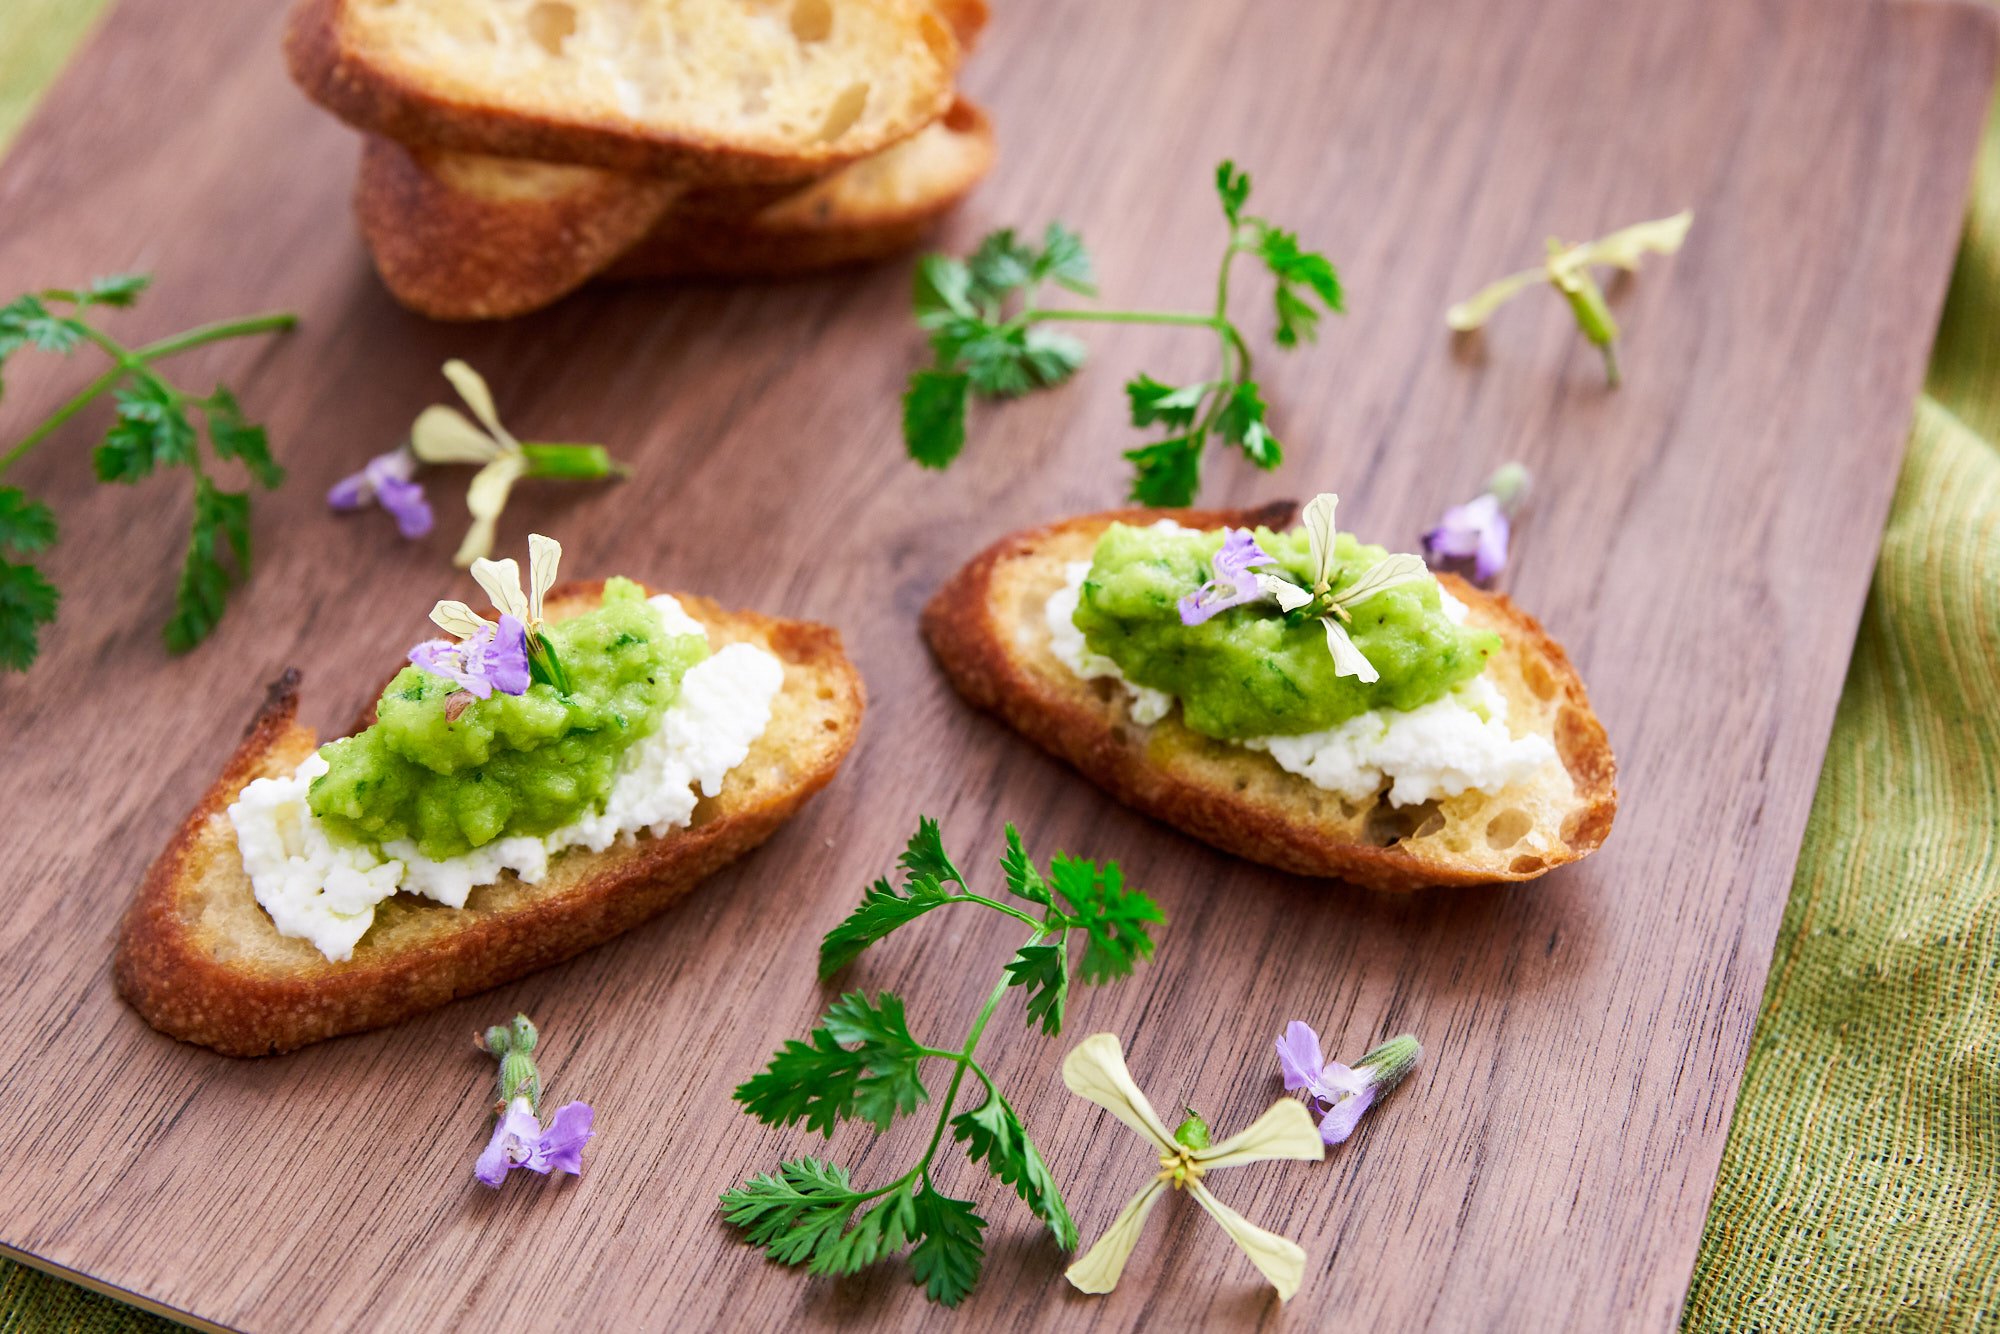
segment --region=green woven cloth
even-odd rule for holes
[[[1684,1317],[1685,1331],[1940,1330],[2000,1326],[2000,448],[2000,114],[1987,126],[1965,235],[1781,930]]]
[[[2000,448],[2000,115],[1982,152],[1972,211],[1781,931],[1684,1318],[1686,1331],[1947,1330],[2000,1321]],[[5,0],[9,21],[0,27],[0,147],[106,0]],[[61,1329],[138,1334],[174,1328],[165,1321],[43,1274],[0,1260],[0,1334]]]

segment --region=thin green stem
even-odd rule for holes
[[[0,473],[4,471],[93,401],[127,373],[127,368],[121,364],[107,370],[83,390],[60,408],[0,459]]]
[[[1025,324],[1053,321],[1071,321],[1134,324],[1149,324],[1219,328],[1228,322],[1215,316],[1178,312],[1056,309],[1026,311],[1016,319]]]
[[[947,896],[945,903],[972,903],[981,905],[1002,913],[1036,929],[1040,932],[1046,933],[1045,923],[1030,914],[1011,905],[973,892],[968,891],[957,895]]]
[[[126,375],[150,363],[215,341],[288,330],[296,326],[297,316],[287,313],[268,313],[262,315],[208,323],[135,349],[127,349],[86,325],[86,335],[118,363],[90,383],[0,458],[0,473],[15,463]]]
[[[974,1068],[992,1093],[992,1082],[972,1058],[986,1027],[1013,981],[1003,976],[979,1012],[960,1051],[945,1057],[955,1061],[955,1069],[940,1108],[939,1116],[932,1136],[914,1172],[927,1174],[950,1120],[968,1067]],[[1051,934],[1059,933],[1062,927],[1036,923],[1036,929],[1023,948],[1035,945]]]

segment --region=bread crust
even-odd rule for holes
[[[697,191],[667,209],[653,229],[605,271],[611,280],[650,280],[679,277],[782,278],[883,261],[916,248],[936,225],[970,193],[991,169],[996,147],[990,117],[962,96],[940,121],[874,159],[864,160],[778,199],[749,197],[740,191]],[[940,152],[914,168],[894,191],[871,187],[863,174],[877,169],[897,170],[887,159],[924,150],[929,136],[949,136]]]
[[[941,587],[922,613],[922,632],[958,693],[1070,764],[1122,802],[1232,854],[1297,874],[1335,878],[1383,891],[1526,880],[1587,855],[1603,843],[1616,812],[1616,765],[1607,737],[1565,652],[1536,621],[1500,594],[1483,591],[1448,573],[1439,581],[1470,608],[1475,622],[1499,631],[1546,706],[1553,741],[1573,792],[1529,857],[1485,850],[1456,852],[1409,831],[1378,844],[1355,839],[1353,830],[1392,814],[1384,801],[1339,819],[1314,817],[1328,797],[1266,756],[1202,739],[1180,724],[1178,711],[1150,728],[1132,721],[1110,684],[1086,682],[1052,661],[1038,666],[1022,649],[1021,607],[1005,605],[1001,593],[1011,561],[1046,560],[1054,547],[1085,554],[1110,523],[1145,524],[1168,518],[1190,527],[1287,527],[1295,521],[1297,505],[1287,502],[1251,509],[1194,511],[1131,509],[1081,516],[1008,536],[982,552]],[[1219,764],[1238,775],[1255,773],[1257,791],[1276,794],[1273,800],[1252,799],[1236,784],[1214,781]]]
[[[435,150],[415,148],[378,136],[366,136],[354,201],[359,228],[381,278],[399,304],[439,321],[507,318],[547,306],[583,285],[655,229],[683,187],[665,178],[481,157],[463,157],[456,164]],[[525,187],[505,193],[468,189],[460,178],[480,173]]]
[[[752,641],[779,655],[787,668],[771,726],[715,798],[702,798],[690,827],[594,853],[576,849],[557,855],[542,885],[525,887],[508,874],[499,885],[476,890],[462,911],[399,895],[378,908],[378,921],[345,964],[328,961],[306,942],[285,940],[257,909],[258,941],[214,940],[201,924],[204,903],[222,895],[241,919],[250,888],[225,811],[251,779],[288,771],[315,747],[316,737],[296,723],[299,673],[289,671],[274,686],[233,756],[148,872],[121,925],[114,970],[118,990],[149,1023],[164,1033],[233,1056],[273,1055],[335,1036],[378,1028],[562,961],[648,920],[709,876],[763,842],[832,777],[853,745],[865,704],[865,690],[835,631],[823,625],[723,610],[706,599],[682,596],[682,603],[719,642]],[[553,591],[551,605],[593,605],[603,585],[577,583]],[[390,945],[378,941],[391,905],[401,932]]]
[[[309,97],[357,129],[419,146],[647,173],[703,184],[805,181],[888,147],[944,113],[952,101],[954,76],[963,53],[955,29],[983,21],[984,7],[950,5],[941,12],[925,12],[927,46],[938,55],[941,68],[928,104],[868,135],[850,132],[834,143],[765,145],[696,134],[674,135],[579,114],[557,117],[463,99],[425,86],[347,46],[342,39],[342,15],[350,0],[297,0],[282,42],[291,78]]]

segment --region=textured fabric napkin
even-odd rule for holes
[[[1946,1330],[2000,1318],[2000,447],[2000,115],[1988,129],[1966,233],[1771,969],[1684,1318],[1687,1331]],[[5,0],[9,18],[0,28],[0,148],[106,0]],[[176,1328],[158,1317],[0,1259],[0,1332],[67,1329],[134,1334]]]

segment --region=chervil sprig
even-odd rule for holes
[[[166,468],[186,467],[193,486],[190,532],[164,637],[171,652],[182,652],[204,639],[220,619],[232,587],[250,571],[250,492],[227,490],[210,475],[196,422],[205,427],[212,462],[236,462],[256,486],[275,489],[285,474],[272,457],[264,428],[247,420],[234,394],[222,385],[205,395],[184,392],[158,372],[157,363],[198,346],[226,339],[289,330],[297,317],[276,313],[206,324],[139,347],[128,347],[92,322],[90,311],[131,307],[150,282],[144,274],[104,276],[83,289],[49,289],[21,296],[0,309],[0,366],[25,347],[67,356],[87,343],[101,350],[113,364],[0,456],[0,476],[106,392],[114,393],[115,419],[92,456],[99,481],[135,484]],[[54,512],[16,487],[0,487],[0,670],[26,671],[39,653],[41,629],[55,620],[60,595],[31,559],[55,543],[58,533]]]
[[[1323,313],[1343,311],[1342,284],[1326,256],[1302,247],[1296,234],[1245,212],[1251,179],[1227,160],[1218,166],[1214,180],[1228,229],[1212,309],[1207,313],[1041,307],[1039,302],[1045,283],[1094,296],[1091,263],[1076,233],[1051,222],[1038,247],[1019,240],[1011,229],[992,233],[966,261],[933,254],[919,264],[914,296],[918,323],[930,334],[934,364],[912,374],[904,399],[903,434],[910,456],[925,467],[946,468],[963,449],[970,397],[1010,397],[1060,384],[1074,374],[1086,356],[1082,343],[1045,326],[1057,321],[1173,325],[1213,329],[1219,343],[1219,369],[1212,378],[1177,387],[1141,373],[1125,385],[1133,426],[1162,429],[1163,438],[1124,453],[1133,466],[1130,495],[1144,504],[1189,505],[1199,490],[1203,452],[1211,438],[1237,449],[1255,466],[1268,470],[1282,462],[1281,446],[1266,424],[1266,406],[1252,370],[1251,346],[1229,314],[1231,268],[1238,255],[1253,255],[1274,278],[1274,341],[1287,350],[1314,339]]]
[[[934,1187],[931,1169],[947,1135],[1019,1197],[1067,1251],[1075,1248],[1078,1235],[1055,1182],[1019,1117],[975,1054],[985,1029],[1010,988],[1023,988],[1027,1024],[1051,1036],[1059,1033],[1070,983],[1069,934],[1081,931],[1086,941],[1076,974],[1095,984],[1125,976],[1153,950],[1148,928],[1165,920],[1150,898],[1124,886],[1119,868],[1056,854],[1045,874],[1030,861],[1015,829],[1008,825],[1002,867],[1008,893],[1027,907],[973,892],[943,847],[936,822],[923,818],[901,859],[901,888],[880,879],[821,943],[820,975],[829,978],[894,930],[941,906],[970,903],[1014,919],[1031,929],[957,1048],[933,1047],[911,1033],[903,1000],[892,993],[842,995],[803,1041],[789,1041],[733,1096],[761,1122],[831,1134],[841,1120],[866,1122],[880,1132],[931,1100],[922,1067],[944,1063],[951,1071],[926,1148],[917,1163],[885,1185],[863,1190],[844,1167],[810,1156],[787,1161],[773,1174],[758,1174],[721,1197],[723,1216],[774,1259],[819,1274],[848,1274],[908,1249],[913,1274],[934,1301],[954,1307],[968,1295],[982,1272],[984,1221],[971,1201],[953,1198]],[[971,1110],[955,1111],[968,1071],[985,1094]]]

